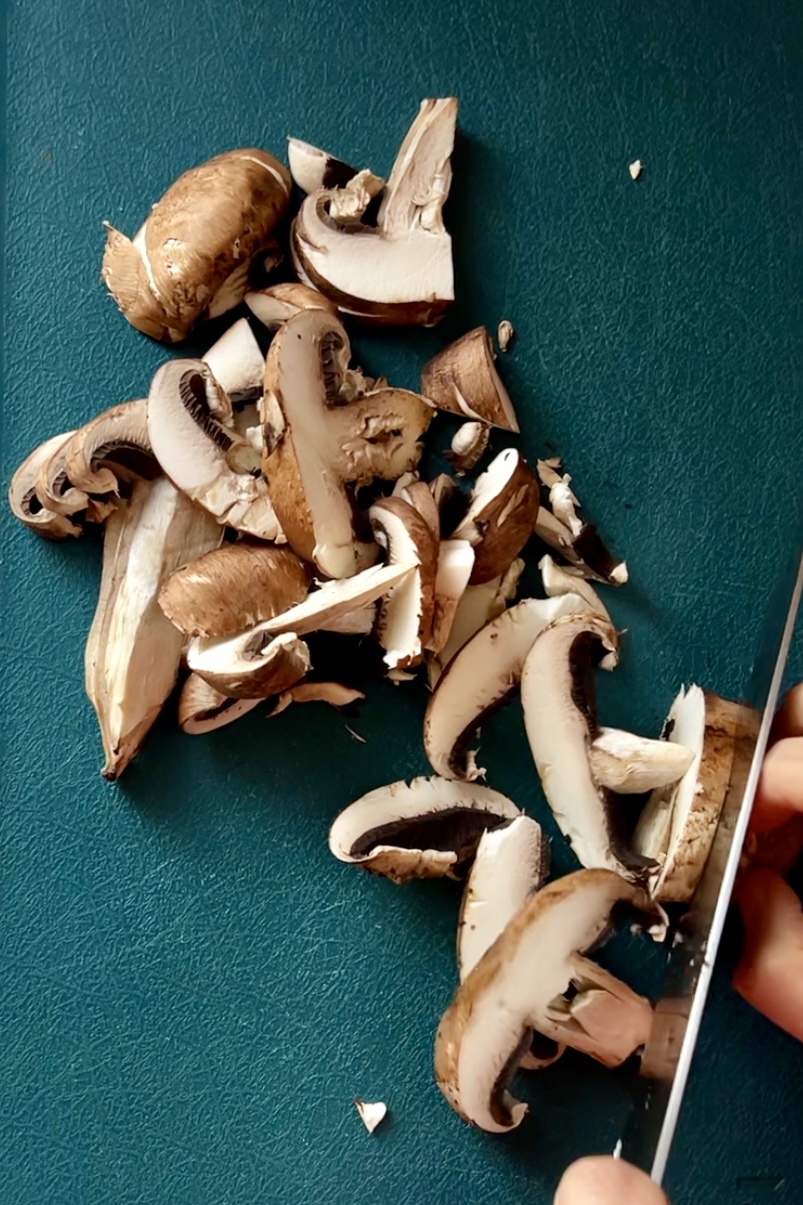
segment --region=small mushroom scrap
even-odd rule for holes
[[[263,465],[279,520],[293,549],[330,578],[348,577],[372,563],[378,551],[368,532],[355,528],[357,513],[349,483],[365,484],[375,477],[392,481],[415,465],[421,454],[419,441],[433,413],[421,397],[406,391],[381,388],[354,398],[348,368],[350,345],[341,322],[325,310],[309,309],[286,321],[274,338],[266,363],[265,392],[262,402],[264,450]]]
[[[478,327],[442,349],[424,366],[421,376],[421,392],[439,409],[453,413],[472,421],[517,433],[519,427],[511,399],[496,369],[490,336],[485,327]]]
[[[587,577],[615,585],[624,585],[628,579],[627,564],[612,554],[604,544],[595,526],[580,519],[576,512],[580,504],[570,487],[571,476],[559,472],[561,465],[559,457],[544,461],[538,461],[537,468],[539,478],[548,498],[548,503],[542,501],[535,523],[535,534]]]
[[[378,500],[369,510],[369,517],[376,540],[387,552],[388,564],[414,565],[413,570],[384,596],[381,602],[376,634],[380,644],[386,650],[384,660],[390,669],[407,669],[420,663],[432,629],[439,541],[425,520],[413,505],[398,496]]]
[[[445,778],[472,781],[484,776],[485,770],[476,764],[476,750],[469,748],[488,715],[507,701],[518,687],[526,658],[539,635],[560,617],[587,612],[587,604],[578,596],[569,595],[553,599],[526,599],[504,611],[478,631],[454,656],[439,679],[428,704],[424,724],[424,747],[432,768]]]
[[[323,187],[306,198],[292,227],[291,244],[294,265],[302,280],[320,290],[344,312],[377,323],[434,325],[454,299],[451,239],[445,229],[441,213],[451,182],[450,158],[454,144],[457,104],[456,99],[425,99],[402,144],[385,189],[375,226],[360,221],[383,182],[369,173],[360,172],[341,187]]]
[[[615,794],[595,781],[588,752],[599,731],[597,721],[594,669],[605,661],[608,668],[617,654],[616,633],[607,621],[586,611],[557,618],[538,635],[526,657],[521,677],[521,693],[527,736],[546,798],[561,830],[581,864],[589,868],[607,868],[629,879],[644,880],[655,863],[629,848],[624,838],[621,811]]]
[[[453,437],[446,458],[452,466],[458,476],[463,476],[475,468],[487,449],[490,435],[490,428],[483,423],[472,421],[462,424]]]
[[[329,848],[336,858],[390,879],[397,884],[420,878],[456,877],[473,856],[482,833],[517,817],[521,813],[512,801],[500,793],[480,785],[450,782],[438,777],[419,777],[408,783],[399,781],[369,792],[339,814],[329,830]]]
[[[308,143],[293,137],[288,137],[288,159],[291,175],[294,182],[303,192],[309,195],[321,189],[344,188],[357,173],[357,169],[353,168],[330,154]]]
[[[537,480],[517,450],[509,448],[501,452],[476,481],[467,512],[453,534],[453,538],[469,540],[475,552],[474,564],[470,580],[471,584],[481,584],[504,573],[519,553],[533,531],[539,507],[539,489]]]
[[[206,314],[218,315],[238,304],[247,291],[250,262],[265,250],[275,226],[288,210],[291,180],[287,168],[267,152],[252,148],[227,151],[183,173],[151,209],[146,220],[132,241],[105,222],[107,237],[101,276],[126,319],[141,332],[165,343],[185,339],[196,322]]]
[[[183,732],[193,735],[200,735],[228,725],[257,707],[262,700],[258,698],[248,699],[241,699],[222,694],[196,674],[191,673],[184,682],[178,702],[178,724]]]
[[[665,728],[665,744],[692,756],[685,773],[674,785],[660,786],[654,791],[638,821],[634,837],[634,848],[657,864],[651,880],[651,890],[656,899],[666,902],[688,902],[692,897],[705,867],[727,792],[740,735],[745,729],[746,715],[743,707],[693,685],[681,690],[670,710]]]
[[[459,987],[440,1024],[435,1042],[434,1065],[437,1084],[450,1106],[468,1122],[492,1133],[504,1133],[520,1125],[528,1107],[510,1093],[510,1081],[531,1044],[533,1031],[546,1032],[556,1028],[553,1016],[563,1013],[576,984],[584,994],[587,982],[605,981],[605,988],[593,989],[612,994],[612,979],[583,956],[609,929],[617,905],[628,905],[656,935],[665,931],[665,916],[644,889],[605,869],[574,872],[538,891],[512,920]],[[636,1050],[649,1033],[649,1005],[620,984],[629,1031],[609,1015],[614,1011],[606,1001],[593,1000],[589,1010],[597,1024],[597,1043],[591,1033],[581,1037],[582,1013],[557,1028],[584,1042],[589,1052],[604,1051],[608,1041]]]
[[[676,783],[686,773],[695,757],[694,751],[674,741],[644,738],[623,730],[601,727],[589,748],[589,763],[592,775],[597,784],[620,794],[639,794]]]

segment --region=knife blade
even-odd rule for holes
[[[669,949],[662,993],[655,1007],[653,1027],[642,1057],[640,1088],[619,1148],[620,1155],[648,1172],[656,1183],[661,1184],[675,1133],[729,905],[785,669],[803,589],[803,556],[798,543],[774,590],[745,696],[744,726],[738,740],[728,788],[708,861],[695,895]]]

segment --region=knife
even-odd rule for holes
[[[797,543],[789,566],[781,575],[771,600],[761,642],[751,671],[744,712],[744,730],[738,741],[728,788],[708,861],[699,885],[670,947],[661,995],[655,1007],[652,1031],[642,1055],[640,1088],[617,1153],[648,1172],[658,1185],[662,1182],[681,1107],[749,821],[803,591],[803,556]]]

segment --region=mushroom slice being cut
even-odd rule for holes
[[[580,503],[570,488],[571,477],[558,471],[561,463],[558,458],[537,463],[538,476],[548,496],[548,503],[542,503],[535,521],[535,534],[585,576],[615,585],[625,584],[629,578],[626,563],[613,555],[604,544],[595,526],[580,519],[577,514]]]
[[[453,534],[454,538],[469,540],[475,551],[474,565],[470,584],[481,584],[504,573],[532,534],[539,506],[539,489],[537,480],[517,450],[510,448],[500,453],[476,481],[467,513]]]
[[[365,483],[374,477],[393,479],[416,464],[421,452],[419,440],[434,413],[416,394],[382,388],[355,398],[353,376],[348,369],[350,346],[344,328],[337,318],[323,310],[305,310],[288,320],[274,337],[266,363],[265,392],[262,401],[264,452],[263,464],[279,519],[294,550],[330,578],[346,578],[371,564],[378,550],[366,531],[356,529],[359,515],[348,483]]]
[[[159,604],[166,615],[185,635],[211,637],[235,634],[286,611],[307,597],[310,581],[309,570],[290,549],[236,542],[216,549],[177,570],[166,580],[159,593]]]
[[[117,779],[136,754],[175,684],[185,639],[166,617],[156,601],[163,579],[188,557],[199,555],[220,543],[222,531],[212,518],[176,490],[170,482],[161,477],[152,482],[135,481],[130,498],[113,511],[105,523],[100,595],[85,649],[85,688],[98,717],[105,757],[103,777]]]
[[[503,612],[509,602],[515,598],[519,579],[525,567],[523,559],[517,558],[504,574],[478,586],[468,586],[461,593],[456,606],[446,642],[440,650],[434,650],[427,660],[428,675],[430,687],[434,688],[445,667],[456,653],[484,626]]]
[[[289,207],[290,178],[286,168],[269,153],[252,147],[225,152],[183,173],[151,209],[146,220],[132,241],[105,222],[107,237],[101,275],[123,314],[134,327],[153,338],[169,343],[184,339],[198,319],[207,313],[220,314],[238,304],[248,289],[248,266],[267,246],[271,232]]]
[[[451,182],[450,158],[454,142],[457,111],[456,99],[426,99],[402,143],[387,184],[374,227],[359,220],[383,183],[369,173],[360,173],[343,188],[322,188],[306,198],[292,227],[291,244],[294,265],[303,281],[319,289],[343,311],[376,323],[434,325],[454,299],[451,239],[443,225],[442,210]]]
[[[526,657],[521,678],[521,694],[527,735],[546,799],[561,830],[581,864],[590,868],[606,868],[634,880],[645,879],[654,862],[630,849],[626,843],[620,805],[614,793],[595,782],[589,758],[589,748],[598,735],[594,670],[606,657],[608,666],[617,651],[617,637],[609,622],[587,612],[557,618],[539,634]]]
[[[265,540],[282,540],[283,536],[260,467],[260,453],[232,427],[232,413],[229,400],[216,381],[208,365],[201,361],[176,359],[163,364],[153,378],[147,402],[148,433],[153,450],[164,472],[180,490],[210,513],[221,523]]]
[[[153,453],[148,436],[145,398],[119,404],[103,412],[76,432],[64,449],[64,470],[67,480],[75,491],[94,496],[120,495],[120,482],[131,482],[137,479],[152,480],[160,474],[160,467]]]
[[[439,541],[425,520],[411,504],[397,496],[376,501],[368,513],[377,543],[386,550],[388,563],[414,566],[413,570],[385,594],[380,605],[376,637],[385,652],[384,661],[392,669],[404,669],[420,664],[432,627],[434,611]]]
[[[609,929],[616,906],[627,905],[655,934],[665,931],[665,916],[644,889],[607,870],[575,871],[539,890],[513,919],[460,986],[441,1021],[435,1042],[434,1065],[437,1084],[450,1106],[467,1121],[489,1132],[504,1133],[521,1124],[529,1108],[511,1094],[509,1086],[525,1052],[530,1048],[533,1031],[548,1030],[551,1015],[573,988],[575,980],[585,983],[589,962],[583,956]],[[597,1009],[599,1028],[603,1028],[602,1008]]]
[[[317,290],[299,282],[289,282],[276,285],[246,294],[244,300],[254,317],[270,331],[276,331],[285,321],[306,309],[323,309],[333,314],[337,313],[337,306]]]
[[[178,723],[183,732],[194,735],[201,734],[226,726],[255,708],[263,700],[259,698],[247,699],[234,698],[223,694],[192,672],[183,685],[178,704]]]
[[[222,694],[241,699],[264,698],[280,694],[303,678],[311,667],[308,646],[294,633],[288,632],[272,637],[256,638],[253,630],[232,636],[206,640],[196,637],[190,641],[186,654],[188,668]]]
[[[635,850],[659,863],[650,888],[657,899],[668,902],[687,902],[693,895],[707,861],[730,779],[741,733],[745,731],[746,716],[744,707],[693,686],[681,690],[670,710],[665,728],[667,743],[693,752],[693,759],[682,778],[673,786],[659,788],[652,794],[637,824],[634,839]]]
[[[648,739],[626,731],[602,727],[591,744],[588,755],[591,772],[597,784],[621,794],[638,794],[673,784],[683,777],[695,758],[694,751],[674,741]]]
[[[202,358],[209,368],[216,382],[225,393],[234,408],[240,408],[248,403],[257,401],[263,392],[265,358],[246,318],[241,318],[230,327],[209,349]]]
[[[357,169],[353,168],[330,154],[306,142],[293,137],[287,137],[288,161],[292,178],[296,185],[308,195],[322,189],[344,188],[357,173]]]
[[[445,778],[471,781],[484,776],[486,770],[476,765],[476,750],[469,748],[486,718],[509,699],[518,686],[527,656],[540,634],[560,617],[587,611],[587,604],[578,596],[567,595],[556,599],[525,599],[506,610],[478,631],[452,659],[439,679],[428,704],[424,724],[424,745],[427,756],[434,770]]]
[[[274,706],[268,714],[268,719],[280,714],[293,704],[317,702],[323,702],[335,708],[345,707],[365,698],[363,692],[336,682],[326,681],[303,681],[281,693]]]
[[[421,391],[438,409],[454,413],[470,420],[518,433],[519,426],[510,397],[496,370],[490,336],[485,327],[478,327],[445,347],[423,367],[421,378]]]
[[[472,859],[482,833],[517,817],[521,813],[512,801],[500,793],[480,785],[450,782],[438,777],[418,777],[409,782],[395,782],[364,795],[339,814],[329,830],[329,848],[339,860],[384,876],[399,884],[418,878],[454,877]]]
[[[74,432],[66,432],[53,437],[39,446],[19,465],[11,480],[8,495],[10,510],[19,521],[44,538],[53,540],[82,534],[81,526],[69,517],[47,508],[37,492],[37,483],[41,470],[51,459],[71,438]]]

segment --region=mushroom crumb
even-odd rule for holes
[[[511,342],[515,335],[515,331],[512,324],[509,320],[505,319],[499,322],[497,330],[497,339],[499,347],[502,352],[506,352]]]
[[[628,167],[629,173],[632,180],[637,180],[641,174],[643,169],[642,163],[640,159],[637,159],[630,163]]]
[[[386,1103],[381,1101],[377,1102],[366,1102],[358,1098],[354,1098],[354,1103],[359,1115],[369,1134],[373,1133],[385,1118],[387,1114],[388,1110]]]

